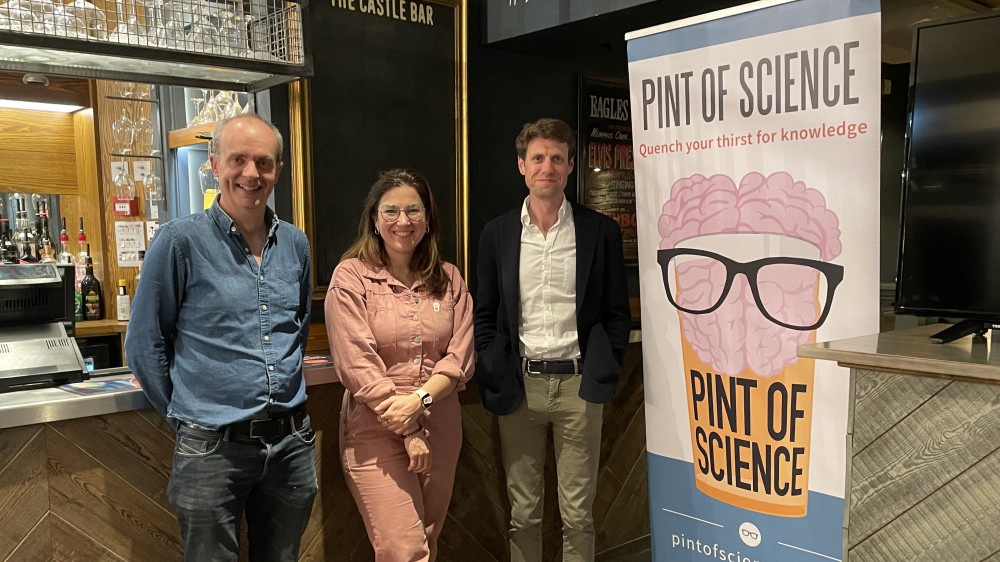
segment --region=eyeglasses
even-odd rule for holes
[[[719,308],[727,297],[737,274],[743,274],[746,278],[754,300],[761,313],[770,321],[785,328],[806,331],[816,329],[824,323],[828,315],[836,287],[843,280],[844,266],[817,260],[786,257],[770,257],[741,263],[710,251],[681,248],[658,250],[657,254],[668,299],[677,309],[690,314],[708,314]]]
[[[406,215],[407,219],[412,222],[417,222],[423,220],[425,210],[422,205],[410,205],[401,210],[396,205],[386,205],[379,209],[380,215],[385,222],[392,223],[396,222],[400,217],[401,213]]]

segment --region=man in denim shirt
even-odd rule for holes
[[[177,513],[186,560],[238,560],[240,520],[247,515],[250,560],[297,561],[301,536],[307,524],[317,490],[314,438],[305,409],[306,392],[302,371],[311,304],[311,267],[308,240],[298,228],[278,219],[266,203],[282,167],[282,137],[275,127],[255,116],[242,116],[220,122],[214,130],[210,160],[222,192],[209,210],[164,224],[147,251],[125,343],[128,362],[150,402],[177,430],[174,458],[167,496]]]

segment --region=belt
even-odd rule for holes
[[[562,360],[532,360],[525,358],[522,361],[522,367],[524,372],[532,374],[573,375],[579,373],[580,359]]]
[[[291,434],[294,429],[302,425],[307,415],[304,405],[287,412],[283,416],[268,419],[248,420],[231,424],[225,427],[228,438],[269,438],[279,436],[285,436]]]

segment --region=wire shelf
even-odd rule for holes
[[[76,0],[66,5],[48,0],[10,0],[0,5],[0,31],[73,39],[78,41],[129,45],[218,56],[239,59],[301,65],[305,60],[301,4],[278,0],[255,0],[251,3],[213,2],[194,0],[121,0],[117,3],[109,2],[103,10],[85,0]]]

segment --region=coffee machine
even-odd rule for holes
[[[15,264],[0,266],[0,392],[6,392],[83,381],[87,376],[85,362],[74,338],[75,330],[74,266],[69,264]]]

